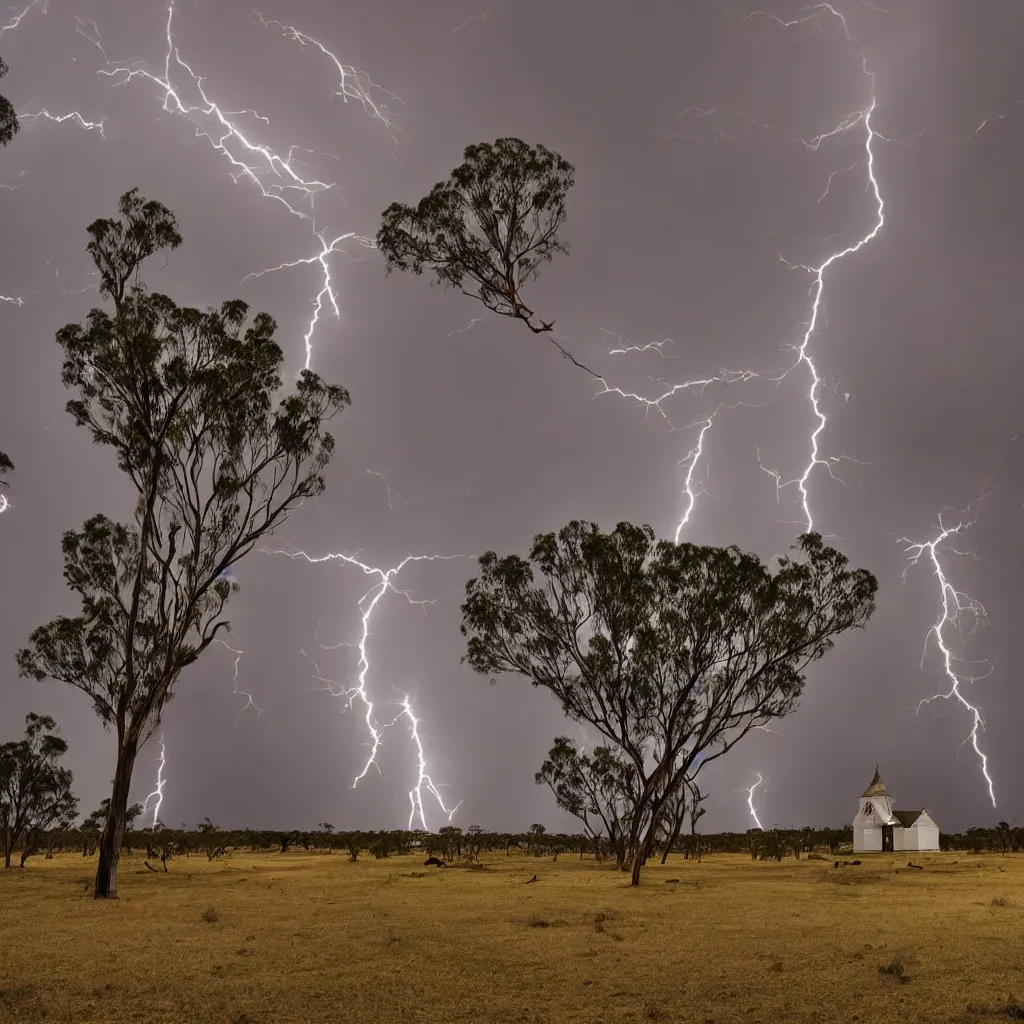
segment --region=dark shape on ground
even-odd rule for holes
[[[528,884],[533,883],[538,881],[538,877],[535,873],[532,878],[528,880],[523,884]]]
[[[912,861],[908,861],[907,866],[914,869],[923,870],[923,866],[914,864]]]
[[[673,878],[671,879],[665,880],[665,884],[668,884],[679,883],[680,880],[677,878]]]
[[[445,867],[446,865],[442,860],[436,857],[431,856],[424,862],[424,866],[430,866]]]
[[[148,863],[148,861],[144,861],[144,865],[149,871],[154,872],[158,872],[156,871],[158,870]]]
[[[853,866],[859,866],[861,865],[861,861],[859,860],[854,860],[852,863]]]

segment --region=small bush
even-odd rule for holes
[[[615,914],[611,912],[600,912],[595,915],[594,922],[594,928],[595,932],[607,935],[615,941],[619,942],[623,941],[623,936],[614,932],[607,930],[604,926],[606,921],[615,920]]]
[[[1024,1020],[1024,1004],[1022,1004],[1015,998],[1011,996],[1007,1003],[999,1011],[1002,1015],[1014,1020]]]
[[[203,921],[210,924],[215,923],[219,920],[219,916],[214,907],[209,907],[201,913],[201,917]]]
[[[991,900],[991,905],[995,907],[1013,908],[1017,905],[1011,900],[1005,897],[998,897]]]
[[[879,966],[878,970],[880,974],[899,983],[906,983],[910,980],[906,972],[903,960],[899,957],[895,957],[890,963]]]
[[[546,928],[551,927],[551,922],[536,915],[530,915],[526,920],[527,925],[532,928]]]

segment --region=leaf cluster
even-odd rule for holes
[[[12,848],[20,839],[28,851],[33,850],[40,833],[55,827],[69,827],[74,818],[78,802],[71,789],[73,778],[71,771],[59,764],[60,758],[68,751],[67,743],[58,734],[57,725],[53,717],[29,713],[26,717],[25,738],[0,745],[0,839],[3,843],[5,858],[9,857]]]
[[[557,234],[566,218],[566,197],[575,180],[573,166],[558,154],[541,145],[531,146],[516,138],[502,138],[493,143],[473,144],[465,149],[463,163],[452,171],[448,180],[437,183],[415,207],[395,202],[384,211],[376,245],[385,257],[387,269],[422,274],[425,269],[433,272],[438,282],[460,290],[498,314],[523,320],[537,334],[551,329],[552,324],[538,321],[522,299],[521,288],[538,277],[539,268],[557,253],[568,253],[568,246]]]
[[[20,129],[20,124],[13,104],[5,97],[0,94],[0,146],[7,146],[14,136]],[[9,69],[5,62],[0,58],[0,80],[7,75]]]

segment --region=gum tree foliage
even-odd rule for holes
[[[53,718],[30,713],[26,717],[25,738],[0,745],[0,840],[2,844],[5,868],[10,868],[12,852],[16,843],[21,842],[21,867],[37,848],[40,837],[50,829],[70,827],[76,814],[78,802],[71,789],[73,778],[70,770],[61,766],[59,760],[68,750],[67,742],[58,735],[57,724]]]
[[[6,146],[20,129],[20,124],[14,106],[6,97],[0,95],[0,146]],[[9,69],[5,62],[0,58],[0,80],[7,75]]]
[[[517,138],[501,138],[492,143],[472,144],[465,149],[463,163],[452,171],[449,180],[438,182],[415,207],[395,201],[384,212],[375,243],[385,257],[387,273],[397,270],[419,275],[428,269],[440,284],[453,287],[474,298],[499,315],[519,319],[535,334],[550,333],[554,323],[541,320],[523,300],[522,288],[536,279],[543,264],[551,262],[556,253],[568,254],[568,245],[558,234],[566,219],[566,198],[574,183],[574,167],[557,153],[541,145],[531,146]],[[586,370],[556,339],[550,338],[567,359]]]
[[[616,762],[628,768],[631,779],[617,799],[629,801],[625,847],[634,886],[661,827],[671,797],[704,766],[729,751],[750,729],[793,712],[804,688],[806,667],[829,651],[836,635],[865,625],[873,610],[877,583],[869,571],[847,569],[847,559],[812,532],[798,538],[794,556],[780,558],[774,571],[736,547],[721,548],[657,541],[651,528],[622,523],[606,534],[595,524],[575,520],[558,532],[536,536],[528,559],[488,552],[479,559],[480,575],[467,583],[461,632],[468,637],[465,659],[480,674],[515,673],[552,692],[569,718],[590,724],[603,736]]]
[[[620,867],[624,866],[627,854],[625,840],[628,835],[631,811],[637,795],[631,789],[635,776],[630,767],[608,745],[600,745],[589,754],[578,751],[572,740],[564,736],[557,738],[535,779],[536,784],[546,784],[552,791],[559,807],[581,820],[599,859],[602,836],[607,840]]]
[[[8,481],[4,478],[2,474],[9,473],[14,470],[14,464],[4,452],[0,450],[0,487],[8,487]],[[0,493],[0,512],[6,509],[7,503],[4,496]]]
[[[227,578],[229,569],[286,519],[290,508],[325,489],[323,473],[335,445],[324,424],[350,402],[346,391],[305,370],[286,395],[280,396],[283,353],[274,338],[276,324],[263,312],[249,320],[247,304],[236,300],[205,311],[177,306],[169,297],[145,290],[139,275],[148,257],[177,248],[182,241],[174,214],[158,202],[144,200],[134,189],[120,198],[119,219],[100,219],[90,225],[88,250],[100,273],[101,291],[114,308],[91,310],[84,325],[69,324],[56,335],[63,354],[62,381],[75,395],[66,409],[97,443],[110,448],[138,496],[132,520],[121,524],[99,514],[63,536],[65,582],[82,601],[78,617],[60,617],[36,629],[17,658],[23,675],[61,680],[85,692],[104,724],[117,732],[117,759],[109,810],[101,839],[95,896],[116,896],[117,866],[133,768],[139,748],[153,732],[183,670],[195,662],[229,624],[223,612],[238,584]]]

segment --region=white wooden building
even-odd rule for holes
[[[858,812],[853,822],[853,852],[939,851],[939,828],[924,809],[912,811],[894,810],[891,798],[887,792],[876,765],[874,776],[871,783],[861,796]]]

